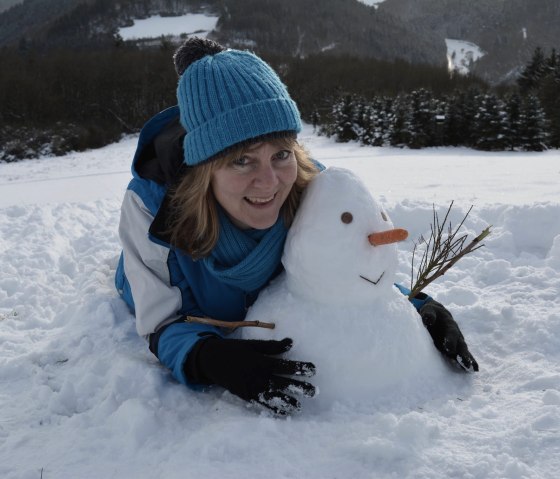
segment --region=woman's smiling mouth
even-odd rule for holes
[[[265,198],[255,197],[244,197],[245,201],[246,201],[252,205],[265,205],[270,202],[274,200],[276,194],[270,196]]]

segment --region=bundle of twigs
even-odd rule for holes
[[[409,298],[413,298],[428,285],[436,279],[444,274],[463,257],[485,245],[480,242],[489,235],[491,226],[486,228],[466,246],[467,234],[460,236],[458,234],[473,207],[469,209],[458,226],[453,230],[451,223],[447,224],[450,212],[453,206],[452,201],[441,223],[433,206],[433,219],[430,236],[427,241],[422,235],[414,246],[412,258],[411,275],[411,284]],[[419,244],[425,247],[415,275],[415,257]],[[444,230],[447,230],[447,234],[444,238]]]

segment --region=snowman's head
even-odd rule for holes
[[[307,188],[287,238],[282,261],[285,266],[288,288],[294,293],[320,303],[333,304],[365,304],[383,299],[393,285],[397,264],[396,237],[406,238],[405,230],[396,230],[387,215],[373,198],[361,180],[351,171],[340,168],[330,168],[317,175]],[[392,241],[388,244],[381,244],[385,241]]]

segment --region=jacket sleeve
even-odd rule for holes
[[[409,300],[419,313],[422,307],[429,301],[433,298],[424,293],[419,293],[414,297],[409,299]],[[394,285],[403,295],[407,296],[410,294],[411,290],[402,285],[395,283]]]
[[[157,341],[156,348],[151,348],[161,362],[170,369],[174,377],[183,384],[187,384],[182,367],[190,350],[200,338],[200,334],[220,334],[217,328],[177,321],[182,315],[179,311],[190,311],[195,315],[198,307],[188,294],[182,294],[179,288],[172,285],[168,266],[169,248],[151,241],[148,234],[149,228],[153,220],[153,216],[136,191],[129,189],[125,194],[121,210],[121,217],[119,227],[119,234],[123,249],[123,263],[124,273],[128,282],[136,318],[136,328],[139,335],[148,337],[159,331],[156,335]],[[193,304],[182,304],[187,298],[192,300]]]

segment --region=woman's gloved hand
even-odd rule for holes
[[[462,334],[457,324],[448,310],[442,304],[430,298],[419,310],[423,322],[430,334],[437,349],[453,363],[467,371],[479,371],[479,366],[469,350]]]
[[[258,403],[270,409],[276,414],[285,415],[300,409],[300,403],[292,394],[302,394],[307,397],[313,397],[316,389],[309,383],[286,377],[291,376],[309,377],[315,375],[315,366],[311,363],[283,359],[277,356],[289,350],[292,346],[292,339],[286,338],[280,341],[272,340],[252,340],[224,339],[214,335],[197,342],[189,354],[184,366],[184,372],[189,381],[201,384],[217,384],[227,389],[232,393],[247,401]]]

